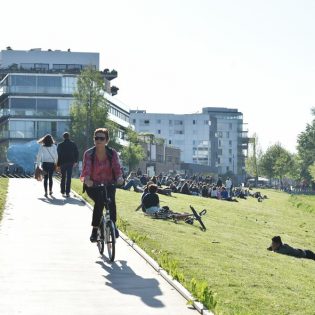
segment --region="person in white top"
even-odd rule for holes
[[[46,134],[46,135],[37,141],[40,145],[40,147],[37,156],[37,165],[42,167],[41,168],[45,171],[44,180],[44,184],[45,196],[47,196],[47,186],[49,180],[49,194],[52,195],[53,180],[52,178],[55,167],[57,163],[58,158],[57,147],[53,138],[50,134]]]
[[[226,190],[228,191],[228,197],[232,197],[232,185],[233,187],[232,180],[229,178],[228,177],[225,183]]]

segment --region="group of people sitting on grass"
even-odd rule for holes
[[[216,182],[211,176],[198,176],[194,175],[190,177],[186,176],[184,177],[180,175],[170,176],[161,174],[157,176],[149,177],[148,175],[133,171],[132,170],[126,179],[123,189],[128,190],[132,189],[137,192],[143,193],[144,190],[148,182],[151,181],[158,187],[158,193],[160,194],[171,195],[171,193],[178,193],[187,195],[200,196],[207,198],[212,198],[229,201],[237,201],[236,198],[247,199],[247,197],[252,197],[257,198],[259,202],[268,197],[260,195],[260,192],[251,192],[250,190],[243,187],[234,187],[231,178],[227,178],[224,183],[220,177]]]

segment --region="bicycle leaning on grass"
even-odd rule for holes
[[[109,261],[113,262],[115,258],[115,252],[116,238],[115,233],[116,229],[115,224],[110,218],[110,214],[109,205],[111,201],[108,196],[107,187],[109,186],[102,184],[98,185],[99,191],[102,195],[102,200],[104,200],[104,209],[100,224],[98,227],[97,235],[97,239],[96,243],[100,254],[103,255],[104,251],[105,245],[106,244]]]

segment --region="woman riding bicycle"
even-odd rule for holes
[[[121,167],[117,153],[114,149],[107,147],[109,140],[109,133],[107,128],[99,128],[94,131],[94,142],[95,146],[84,152],[81,179],[84,183],[85,189],[88,195],[94,202],[92,222],[93,229],[90,238],[91,242],[97,242],[97,230],[102,217],[104,206],[104,196],[100,190],[105,189],[99,185],[103,184],[106,185],[107,191],[107,196],[110,200],[109,205],[111,221],[116,222],[116,205],[115,198],[116,188],[114,184],[122,185],[123,181]],[[117,238],[119,235],[117,227],[115,233]]]

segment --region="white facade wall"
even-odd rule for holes
[[[201,147],[208,148],[205,151],[206,159],[201,164],[209,165],[209,157],[208,153],[209,141],[209,116],[205,114],[193,114],[183,115],[167,114],[132,112],[130,114],[130,122],[134,125],[137,132],[144,132],[153,133],[158,138],[163,138],[166,140],[166,144],[169,145],[180,148],[181,152],[181,162],[194,163],[194,158],[201,158],[202,152]]]

